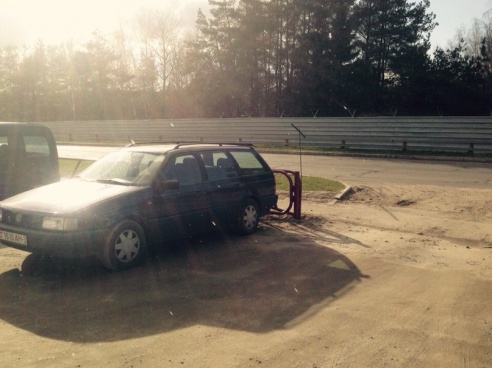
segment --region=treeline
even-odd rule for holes
[[[210,117],[348,116],[371,115],[489,115],[492,109],[491,72],[489,57],[491,38],[486,23],[476,25],[473,42],[462,37],[449,49],[438,48],[430,55],[430,35],[436,24],[435,15],[429,11],[429,1],[378,0],[209,0],[210,15],[199,10],[193,35],[186,34],[178,21],[168,14],[157,11],[142,11],[133,22],[123,26],[111,36],[95,33],[85,45],[45,45],[41,40],[32,48],[3,47],[0,51],[0,121],[117,120]]]

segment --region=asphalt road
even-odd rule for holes
[[[377,183],[444,186],[459,188],[492,188],[492,163],[466,163],[421,161],[390,159],[358,158],[334,156],[321,156],[290,154],[280,154],[264,153],[264,157],[272,168],[299,171],[304,175],[322,177],[340,181],[352,186],[357,185],[368,185]],[[66,146],[60,145],[58,148],[60,157],[94,160],[117,148],[113,147],[83,146]]]
[[[302,171],[303,175],[323,177],[340,181],[350,185],[384,183],[392,184],[429,185],[471,188],[492,188],[492,164],[483,164],[479,165],[467,163],[444,163],[440,162],[385,159],[341,157],[329,156],[313,156],[303,155],[302,160]],[[300,170],[300,161],[299,156],[289,155],[265,154],[264,156],[270,165],[275,168],[281,168],[295,170]]]

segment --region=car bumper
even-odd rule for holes
[[[71,258],[88,256],[97,254],[97,247],[102,245],[110,229],[104,229],[88,230],[73,232],[59,232],[21,228],[2,224],[0,227],[0,232],[7,232],[25,237],[25,244],[19,241],[14,241],[2,239],[0,241],[3,245],[33,253],[41,253],[55,256]]]
[[[270,210],[276,206],[277,204],[278,199],[278,195],[277,194],[261,198],[261,202],[260,215],[263,216],[269,214]]]

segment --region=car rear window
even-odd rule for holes
[[[230,151],[231,155],[233,156],[241,170],[242,174],[253,174],[257,173],[266,172],[267,170],[252,151]]]

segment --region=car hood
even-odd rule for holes
[[[110,199],[131,193],[142,191],[146,187],[119,185],[84,181],[80,179],[71,179],[48,185],[31,190],[9,198],[1,202],[1,206],[5,208],[16,209],[21,211],[53,213],[63,214],[74,213],[95,204],[100,204],[105,201]]]

